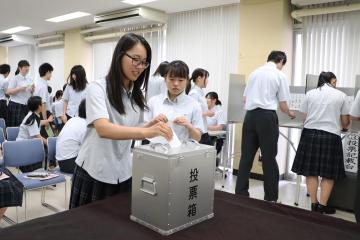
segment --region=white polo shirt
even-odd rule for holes
[[[151,76],[148,82],[147,98],[148,100],[152,98],[152,97],[163,93],[167,91],[167,88],[166,83],[164,78],[159,75],[154,75],[156,76]]]
[[[201,88],[195,84],[190,91],[188,95],[192,97],[197,101],[201,108],[202,112],[203,113],[207,111],[208,111],[208,107],[207,102],[205,96],[205,94]],[[206,116],[202,116],[203,123],[204,127],[204,133],[206,133],[208,132],[207,127],[207,121]]]
[[[208,126],[226,125],[225,117],[224,112],[221,106],[217,105],[218,106],[213,106],[215,107],[210,110],[213,111],[214,111],[215,115],[212,117],[206,117]]]
[[[16,140],[20,140],[31,139],[38,135],[40,135],[40,126],[38,126],[38,124],[36,120],[34,121],[32,125],[25,125],[26,120],[27,120],[32,113],[30,110],[29,113],[26,115],[19,128],[19,133],[16,139]]]
[[[86,112],[88,125],[80,151],[76,160],[77,166],[82,166],[89,174],[93,178],[99,181],[111,184],[116,184],[128,180],[132,175],[132,161],[131,146],[132,140],[112,140],[104,138],[100,138],[93,125],[94,121],[103,118],[108,119],[111,123],[131,127],[136,127],[143,122],[143,113],[137,105],[130,102],[131,90],[128,94],[124,89],[118,89],[123,92],[122,98],[124,105],[126,114],[122,115],[111,105],[108,99],[106,88],[106,82],[104,78],[93,82],[89,84],[86,99]]]
[[[270,110],[277,110],[278,106],[278,102],[289,101],[290,99],[290,93],[289,89],[288,82],[284,73],[277,69],[275,63],[271,62],[267,62],[266,64],[260,67],[250,74],[243,96],[246,97],[245,110],[251,110],[259,108]],[[243,101],[240,98],[239,101]]]
[[[327,84],[323,86],[309,91],[306,95],[301,107],[301,112],[308,114],[304,123],[304,128],[321,130],[338,135],[340,136],[341,128],[341,115],[348,115],[350,106],[346,102],[346,94],[332,87]]]
[[[167,117],[170,122],[173,122],[175,118],[185,116],[195,129],[199,129],[203,134],[204,128],[202,118],[202,113],[200,107],[196,101],[191,97],[187,95],[184,90],[174,101],[171,101],[166,90],[166,93],[155,96],[148,102],[149,111],[145,111],[145,122],[149,122],[159,115],[163,114]],[[190,138],[189,132],[186,127],[175,124],[173,124],[173,129],[175,133],[178,137],[180,141],[187,140]]]
[[[23,76],[20,74],[19,74],[15,76],[9,81],[9,84],[8,89],[13,89],[21,86],[22,87],[27,87],[27,89],[16,94],[12,95],[11,94],[10,101],[21,104],[26,105],[28,100],[31,96],[32,95],[31,90],[31,86],[33,83],[33,81],[25,76]]]
[[[88,86],[83,90],[78,92],[75,91],[71,85],[67,85],[63,94],[63,99],[68,101],[68,104],[66,112],[70,117],[78,116],[78,109],[80,104],[82,100],[86,98],[86,90]]]
[[[8,80],[3,76],[5,75],[0,74],[0,100],[6,100],[6,98],[5,93],[8,87]]]
[[[59,161],[71,159],[77,157],[86,131],[87,125],[86,119],[78,117],[74,117],[67,121],[60,133],[57,139],[56,144],[56,160]]]
[[[48,85],[48,81],[42,78],[38,78],[40,79],[36,79],[34,83],[35,85],[35,90],[33,95],[36,96],[38,96],[42,98],[42,102],[45,103],[47,112],[48,111],[51,111],[51,106],[49,100]]]
[[[356,117],[360,117],[360,91],[358,91],[354,101],[351,108],[350,115]]]

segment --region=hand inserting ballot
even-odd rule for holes
[[[187,127],[188,128],[192,127],[191,123],[190,123],[186,117],[183,116],[175,118],[173,122],[176,124]]]
[[[169,125],[167,123],[161,122],[159,122],[147,129],[150,131],[149,134],[145,137],[150,138],[160,136],[161,136],[165,138],[169,141],[171,140],[173,136],[173,132]]]
[[[163,114],[160,114],[152,120],[153,124],[155,124],[159,122],[163,122],[166,123],[168,122],[168,118]]]

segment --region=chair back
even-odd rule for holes
[[[8,127],[6,128],[6,132],[7,140],[10,141],[16,141],[16,139],[19,133],[19,129],[21,128],[18,127]]]

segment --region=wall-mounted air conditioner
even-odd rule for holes
[[[112,27],[126,27],[146,25],[163,24],[167,22],[167,14],[164,12],[148,8],[142,7],[136,7],[134,8],[121,10],[108,13],[101,14],[94,17],[94,23],[111,28]]]
[[[10,47],[24,45],[34,45],[35,43],[35,41],[33,37],[31,36],[14,34],[13,35],[3,36],[5,37],[0,37],[0,46],[6,47]]]
[[[291,4],[301,7],[303,6],[312,5],[328,3],[337,2],[346,2],[343,0],[291,0]]]

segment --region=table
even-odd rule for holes
[[[176,233],[168,237],[164,237],[153,231],[130,220],[130,194],[122,194],[72,210],[33,220],[0,230],[0,239],[13,240],[34,239],[38,240],[89,239],[99,240],[144,239],[184,239],[188,240],[197,239],[239,239],[244,240],[263,239],[276,240],[281,239],[304,240],[360,240],[360,225],[331,217],[288,206],[281,205],[216,191],[215,196],[215,217],[185,230]]]

